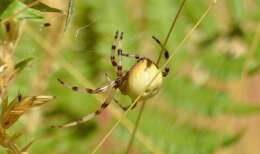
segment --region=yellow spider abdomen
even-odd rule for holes
[[[143,99],[141,100],[147,99],[153,96],[159,92],[162,82],[162,73],[159,73],[152,83],[149,87],[149,88],[145,90],[145,89],[154,77],[158,72],[159,69],[158,68],[151,60],[147,59],[141,59],[133,66],[129,72],[127,81],[126,82],[122,90],[121,90],[123,94],[127,95],[132,98],[132,100],[136,99],[141,93],[144,89],[145,91],[141,99]]]

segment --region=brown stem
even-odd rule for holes
[[[139,112],[135,126],[131,135],[131,137],[128,144],[127,151],[126,153],[129,154],[129,153],[131,149],[131,147],[133,143],[137,129],[141,119],[144,108],[146,102],[144,101],[142,104],[142,105]]]
[[[158,66],[160,62],[160,60],[162,55],[164,50],[163,50],[165,47],[172,32],[178,18],[182,9],[183,9],[184,5],[186,1],[187,0],[183,0],[181,5],[173,21],[169,31],[163,44],[163,47],[160,53],[159,59],[158,57],[156,64],[157,63]],[[142,116],[143,111],[145,104],[145,100],[142,104],[141,108],[138,114],[138,116],[133,132],[132,132],[130,140],[127,148],[127,152],[126,153],[128,154],[130,151],[131,147],[133,143],[137,128],[138,128],[139,123]]]
[[[161,57],[164,52],[163,53],[165,46],[166,48],[166,45],[171,34],[174,27],[179,16],[181,11],[183,8],[186,1],[187,0],[183,0],[183,1],[180,8],[179,9],[174,19],[169,31],[163,44],[163,48],[161,49],[160,54],[157,60],[156,64],[159,65]]]

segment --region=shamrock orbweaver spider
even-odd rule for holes
[[[128,107],[122,107],[119,103],[114,97],[116,89],[119,89],[123,95],[127,95],[134,101],[139,95],[142,91],[146,90],[145,91],[140,100],[145,100],[152,97],[158,93],[162,84],[163,78],[167,76],[169,71],[169,67],[166,67],[165,70],[156,77],[151,84],[148,89],[144,90],[152,80],[159,70],[158,66],[151,60],[147,58],[136,55],[124,53],[122,52],[122,48],[123,32],[121,32],[117,51],[118,59],[118,64],[115,60],[116,43],[118,39],[119,31],[117,31],[115,35],[114,40],[112,46],[112,53],[110,58],[112,65],[116,68],[117,72],[117,77],[115,80],[111,80],[109,76],[106,74],[108,81],[109,79],[109,84],[101,88],[95,89],[95,90],[87,88],[83,88],[72,86],[65,82],[60,79],[56,79],[60,82],[59,83],[66,87],[75,91],[81,92],[85,92],[91,94],[97,94],[105,91],[110,90],[108,96],[97,111],[90,114],[78,120],[64,125],[56,126],[51,126],[54,128],[60,128],[69,127],[85,122],[102,113],[111,102],[113,100],[124,110],[128,109]],[[138,61],[134,64],[130,70],[125,72],[122,71],[122,56],[134,58]],[[164,55],[166,59],[170,58],[167,50],[163,46],[159,40],[153,36],[152,38],[157,42],[164,51]],[[132,109],[135,107],[133,105]]]

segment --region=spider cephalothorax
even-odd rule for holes
[[[118,101],[114,98],[115,90],[118,89],[120,90],[122,94],[129,96],[134,101],[144,90],[144,92],[140,100],[145,100],[152,97],[159,92],[162,83],[163,77],[167,76],[169,71],[169,67],[166,67],[164,72],[163,72],[156,76],[158,72],[159,70],[158,66],[152,61],[150,59],[136,55],[128,54],[122,52],[122,47],[123,33],[121,33],[119,41],[117,53],[118,57],[118,64],[115,60],[115,55],[116,45],[118,37],[119,32],[117,31],[113,42],[112,49],[112,53],[110,58],[112,65],[116,68],[117,72],[117,79],[113,80],[106,74],[108,81],[109,79],[109,84],[103,87],[94,90],[87,88],[81,88],[74,86],[72,86],[59,79],[58,80],[61,84],[75,91],[86,92],[91,94],[95,94],[103,92],[111,88],[110,93],[104,102],[101,106],[97,111],[86,116],[81,119],[71,123],[59,126],[52,126],[58,128],[74,126],[80,123],[85,122],[98,115],[107,107],[113,99],[122,109],[126,110],[128,107],[124,107],[120,105]],[[137,60],[136,64],[132,66],[131,70],[124,72],[122,70],[122,56],[135,58]],[[167,60],[169,56],[169,52],[165,49],[158,39],[153,36],[153,38],[164,50],[164,55]],[[148,89],[146,89],[148,85],[155,76],[156,77],[150,85]]]

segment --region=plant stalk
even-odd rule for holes
[[[134,140],[137,129],[141,119],[144,108],[146,101],[143,101],[139,112],[138,115],[137,120],[135,126],[131,135],[131,137],[128,144],[127,148],[127,152],[125,153],[129,154]]]

